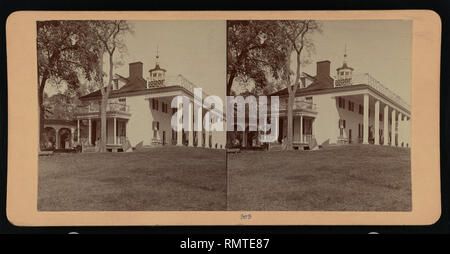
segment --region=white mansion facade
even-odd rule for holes
[[[293,139],[294,147],[302,148],[313,143],[319,145],[357,143],[404,147],[410,147],[410,121],[411,117],[410,106],[397,95],[388,89],[367,73],[363,74],[354,74],[352,68],[344,61],[343,65],[336,70],[336,75],[334,79],[330,76],[330,61],[323,61],[317,62],[317,72],[315,77],[304,72],[301,79],[302,88],[297,89],[295,97],[293,129]],[[287,134],[287,124],[286,107],[288,95],[287,89],[283,89],[270,95],[279,97],[280,102],[279,137],[280,142]]]
[[[177,96],[184,96],[189,98],[191,107],[194,102],[194,89],[195,85],[181,75],[171,76],[166,76],[166,70],[160,67],[157,56],[156,66],[148,71],[148,78],[143,78],[143,62],[129,63],[129,78],[116,74],[114,79],[113,89],[108,100],[107,111],[107,151],[127,151],[133,148],[171,145],[204,147],[209,148],[225,148],[226,136],[225,131],[184,131],[174,131],[171,126],[172,115],[178,110],[171,107],[172,99]],[[78,138],[86,149],[95,148],[100,138],[100,116],[99,111],[101,96],[101,90],[79,97],[83,104],[76,116],[78,133]],[[203,117],[208,111],[213,111],[202,106]],[[183,104],[178,104],[180,109]],[[204,92],[203,97],[208,96]]]

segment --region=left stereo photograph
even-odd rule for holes
[[[223,124],[224,112],[212,103],[203,102],[205,98],[212,95],[225,101],[226,87],[226,21],[152,21],[102,20],[43,20],[36,22],[37,36],[38,98],[39,110],[38,211],[217,211],[226,210],[227,191],[226,154],[225,150],[226,134],[223,128],[203,128]]]

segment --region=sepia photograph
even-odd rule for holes
[[[438,220],[442,213],[441,194],[439,106],[441,26],[439,15],[424,10],[393,11],[175,11],[71,12],[15,12],[7,18],[8,89],[7,218],[11,224],[23,226],[182,226],[361,225],[430,225]],[[37,88],[25,89],[37,82]]]
[[[228,20],[227,25],[227,95],[245,97],[246,108],[228,104],[238,122],[227,134],[228,204],[228,210],[249,211],[412,211],[411,182],[410,102],[411,86],[412,21],[406,20]],[[262,98],[277,98],[278,110],[273,118],[274,110],[262,117],[271,118],[275,139],[268,142],[262,141],[263,130],[256,128],[257,122],[252,110],[260,103]]]
[[[37,41],[39,116],[39,160],[38,211],[412,211],[411,183],[410,118],[412,22],[408,20],[360,20],[356,21],[276,20],[182,21],[102,21],[51,20],[37,22]]]
[[[226,133],[221,129],[173,129],[173,115],[181,108],[176,99],[180,98],[188,100],[183,105],[189,105],[186,115],[176,120],[190,122],[210,116],[224,117],[222,110],[202,103],[203,99],[211,94],[225,100],[226,58],[226,21],[160,21],[92,20],[88,21],[66,20],[37,21],[37,51],[39,111],[39,144],[38,211],[203,211],[226,210]]]

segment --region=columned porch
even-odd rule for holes
[[[183,101],[180,96],[175,102],[176,108],[172,108],[172,114],[175,114],[178,120],[176,124],[177,130],[171,129],[171,144],[178,146],[200,147],[209,148],[217,148],[213,146],[213,137],[212,132],[206,130],[212,123],[207,122],[203,123],[206,113],[211,111],[204,108],[203,104],[196,107],[194,107],[194,101],[190,98],[186,96],[185,98],[189,98],[189,101]],[[146,97],[146,98],[151,104],[153,99],[163,100],[170,102],[169,107],[173,103],[172,101],[178,94],[171,94],[168,96],[154,94]],[[183,103],[186,103],[187,107],[187,112],[183,107]],[[199,117],[195,120],[194,113],[196,113]],[[198,110],[197,113],[193,111]],[[184,128],[185,125],[187,129]]]
[[[315,117],[310,115],[306,115],[300,112],[294,112],[293,121],[293,130],[292,145],[294,149],[303,149],[311,146],[314,141],[314,133],[313,131],[314,127],[314,123]],[[287,116],[280,116],[279,121],[279,133],[278,142],[284,144],[287,140],[287,134],[288,132],[287,127],[288,121]]]
[[[293,119],[292,126],[293,130],[292,145],[294,149],[298,149],[302,150],[306,148],[312,149],[316,144],[314,134],[314,124],[318,111],[316,104],[312,103],[312,97],[303,98],[299,97],[295,99],[293,106]],[[279,127],[279,133],[278,142],[282,144],[287,143],[288,127],[288,119],[286,107],[287,103],[287,100],[280,100]]]
[[[125,151],[131,148],[128,142],[126,133],[127,123],[131,115],[129,112],[128,106],[121,104],[109,103],[107,107],[106,120],[106,150],[112,152]],[[79,145],[81,145],[83,151],[99,151],[101,136],[101,119],[99,114],[98,107],[93,107],[92,104],[88,106],[80,108],[78,113],[76,122],[77,124],[77,138]]]
[[[336,101],[336,107],[338,111],[338,121],[337,143],[356,143],[380,145],[400,147],[410,147],[409,135],[410,125],[410,119],[409,112],[405,110],[401,107],[377,94],[367,91],[359,91],[352,94],[347,94],[334,97]]]

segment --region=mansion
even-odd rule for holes
[[[172,115],[176,112],[176,108],[171,108],[172,99],[177,96],[184,96],[189,98],[190,104],[194,103],[194,84],[181,75],[171,76],[166,76],[166,70],[160,67],[157,55],[155,67],[149,70],[147,78],[143,77],[143,62],[129,63],[129,76],[126,77],[116,74],[113,80],[113,87],[108,100],[107,111],[107,151],[129,151],[133,148],[174,145],[224,149],[226,140],[225,131],[184,131],[174,131],[171,126]],[[98,90],[79,98],[83,104],[76,116],[77,130],[77,139],[81,141],[84,151],[95,150],[99,140],[101,131],[100,126],[101,122],[99,111],[102,91]],[[204,117],[206,112],[215,110],[207,109],[202,106],[201,110]],[[182,105],[178,104],[180,110]],[[215,114],[222,114],[220,111]],[[207,96],[204,92],[203,97]]]
[[[296,91],[293,113],[293,147],[298,148],[312,148],[317,145],[358,143],[391,146],[410,147],[410,121],[411,117],[410,106],[400,97],[391,91],[367,73],[354,75],[353,70],[344,60],[342,66],[337,68],[335,78],[330,77],[330,61],[323,61],[317,62],[317,69],[315,77],[304,72],[301,79],[301,87]],[[270,95],[280,97],[279,139],[280,143],[287,134],[287,124],[286,107],[288,95],[287,89],[283,89]]]

